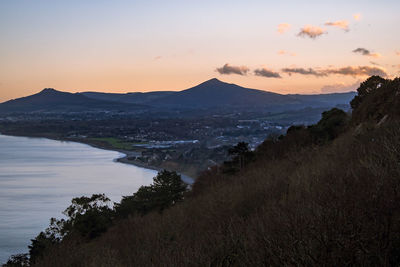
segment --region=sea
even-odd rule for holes
[[[30,240],[35,237],[48,226],[51,217],[62,218],[62,213],[71,203],[72,198],[100,193],[104,193],[114,202],[119,202],[122,196],[130,195],[137,191],[140,186],[151,184],[156,171],[117,162],[116,159],[125,156],[118,152],[99,149],[81,143],[58,141],[41,138],[15,137],[0,134],[0,264],[5,263],[11,254],[27,253]]]

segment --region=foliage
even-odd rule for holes
[[[225,161],[224,164],[224,172],[227,173],[234,173],[239,171],[249,164],[251,162],[254,160],[254,152],[251,151],[248,146],[248,143],[243,142],[239,142],[237,145],[229,149],[228,151],[229,155],[233,158],[229,161]]]
[[[122,198],[121,203],[115,205],[115,209],[118,216],[125,217],[132,214],[137,214],[144,215],[151,211],[156,210],[160,212],[178,202],[183,200],[183,195],[186,190],[186,184],[181,180],[181,176],[174,172],[163,170],[158,173],[156,177],[153,178],[153,184],[149,186],[142,186],[136,193],[131,196],[125,196]]]
[[[321,120],[315,125],[311,126],[310,129],[311,133],[315,139],[321,142],[333,140],[343,132],[345,127],[348,120],[347,114],[342,110],[335,108],[331,109],[331,110],[323,112]]]
[[[358,93],[350,103],[350,104],[353,109],[357,109],[366,97],[372,93],[373,92],[377,90],[384,84],[388,81],[379,76],[372,76],[360,84],[360,86],[357,90]]]
[[[7,263],[2,265],[2,267],[24,267],[29,266],[29,258],[27,253],[23,254],[19,254],[13,255],[8,259]]]
[[[54,235],[49,234],[45,232],[40,232],[35,238],[31,240],[31,245],[28,246],[29,250],[29,256],[30,264],[34,264],[38,262],[43,256],[46,250],[52,247],[56,244],[59,243],[60,240],[54,237]]]
[[[111,208],[109,207],[110,199],[103,194],[95,194],[90,197],[81,197],[72,199],[72,204],[63,212],[68,218],[66,221],[61,221],[62,227],[60,232],[63,236],[71,232],[76,231],[83,237],[95,238],[103,232],[105,232],[112,222],[112,216],[113,212]]]

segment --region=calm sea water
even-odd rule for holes
[[[48,226],[50,217],[62,217],[61,212],[69,205],[72,198],[85,195],[89,196],[95,193],[105,193],[112,201],[119,202],[122,195],[129,195],[136,191],[142,185],[147,185],[151,183],[156,171],[146,169],[120,163],[113,160],[124,155],[117,152],[98,149],[82,144],[70,142],[63,142],[39,138],[16,137],[0,135],[0,263],[4,263],[11,254],[22,253],[26,252],[31,239]]]

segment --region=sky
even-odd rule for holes
[[[288,1],[250,0],[232,1],[152,0],[143,1],[113,0],[0,0],[0,102],[35,93],[47,87],[70,92],[94,91],[111,92],[138,92],[172,90],[184,90],[214,77],[226,82],[233,83],[246,87],[286,94],[291,93],[304,93],[308,94],[352,91],[370,75],[378,74],[387,78],[400,76],[400,36],[398,29],[400,22],[400,0],[330,1]]]

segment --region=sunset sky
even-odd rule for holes
[[[354,90],[360,82],[370,75],[377,74],[391,78],[400,75],[400,0],[364,1],[269,1],[265,0],[219,1],[161,0],[157,1],[99,0],[0,0],[0,102],[35,93],[46,87],[72,92],[86,91],[125,92],[164,90],[183,90],[214,77],[224,81],[247,87],[282,93],[322,93]]]

